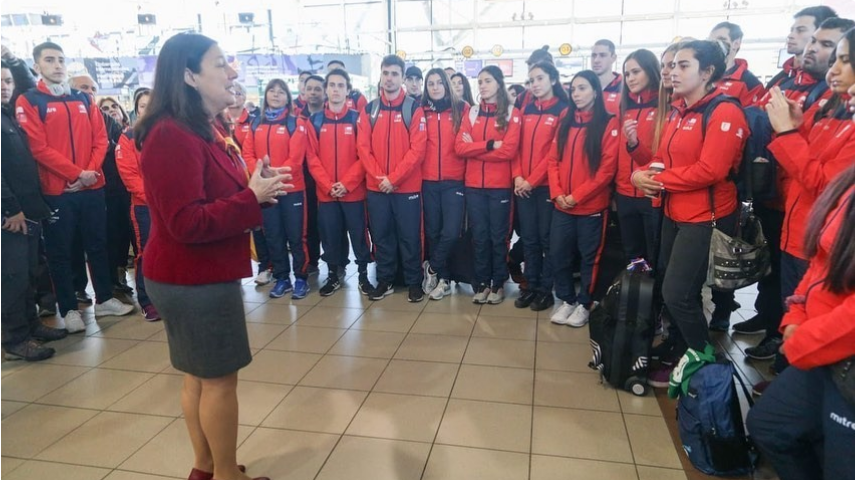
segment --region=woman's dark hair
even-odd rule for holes
[[[181,33],[173,36],[164,43],[157,60],[154,86],[146,114],[138,120],[134,128],[136,147],[141,150],[143,143],[154,126],[163,118],[170,117],[207,141],[213,141],[214,137],[210,116],[205,110],[201,96],[198,91],[185,82],[185,69],[198,74],[201,70],[201,61],[205,54],[218,43],[204,35],[193,33]]]
[[[121,123],[122,127],[127,127],[130,123],[130,119],[127,113],[122,105],[115,98],[111,97],[103,97],[98,101],[98,105],[99,109],[103,107],[103,104],[107,102],[111,102],[117,105],[122,114],[122,119]]]
[[[496,104],[496,124],[499,130],[505,130],[508,124],[508,114],[512,107],[505,82],[503,73],[499,67],[495,65],[488,65],[482,69],[479,74],[486,73],[494,79],[498,85]]]
[[[432,102],[428,93],[428,79],[433,75],[438,75],[444,87],[445,91],[444,100],[449,102],[454,133],[458,132],[462,121],[463,101],[457,95],[451,87],[450,79],[444,69],[440,68],[431,68],[425,75],[424,89],[421,102],[422,107],[427,107],[430,102]]]
[[[344,78],[347,86],[348,91],[352,91],[352,85],[350,77],[348,73],[344,70],[340,68],[336,68],[328,72],[324,80],[324,89],[326,89],[328,85],[329,78],[332,76],[340,76]],[[337,61],[333,61],[332,63]]]
[[[143,97],[147,97],[151,95],[151,89],[146,88],[144,89],[139,89],[134,95],[134,108],[133,110],[136,115],[139,115],[139,102]]]
[[[809,257],[814,257],[818,250],[818,246],[825,229],[824,227],[830,213],[844,202],[849,201],[844,208],[839,230],[834,241],[828,261],[829,270],[824,282],[825,287],[832,292],[839,295],[855,290],[855,244],[852,240],[855,236],[855,195],[844,196],[855,184],[855,166],[851,166],[837,177],[817,200],[812,210],[808,223],[805,250]]]
[[[540,62],[530,66],[529,71],[530,72],[536,69],[540,69],[549,76],[550,80],[555,83],[552,86],[553,95],[558,98],[566,102],[569,102],[569,98],[561,82],[560,74],[554,64],[546,62]]]
[[[629,60],[634,60],[645,73],[648,78],[647,90],[658,92],[661,81],[660,63],[658,58],[651,51],[644,49],[639,49],[629,54],[626,58],[623,64],[623,83],[621,103],[621,114],[620,118],[622,118],[631,101],[629,88],[627,85],[626,65]]]
[[[546,62],[554,65],[554,61],[553,57],[549,51],[549,45],[545,45],[539,49],[533,51],[525,62],[530,66],[540,62]]]
[[[586,126],[586,133],[583,148],[587,158],[590,171],[595,174],[601,163],[603,137],[611,116],[606,110],[602,94],[602,88],[598,76],[592,70],[585,70],[576,74],[571,81],[571,88],[577,78],[581,78],[587,81],[595,94],[592,119]],[[578,109],[572,100],[568,112],[562,121],[557,134],[558,141],[559,161],[563,158],[564,150],[566,146],[570,129],[576,123],[575,116]]]
[[[814,119],[816,121],[836,112],[841,106],[846,104],[840,95],[834,93],[830,99],[816,112]],[[855,34],[855,28],[851,28],[845,32],[841,40],[846,39],[850,50],[847,52],[850,63],[855,62]],[[838,54],[836,48],[832,55],[831,63],[833,64],[836,60]]]
[[[457,72],[450,77],[453,78],[460,78],[463,86],[464,91],[463,95],[462,100],[466,102],[471,106],[475,105],[474,97],[471,90],[471,86],[467,77],[461,72]]]
[[[517,84],[513,84],[508,86],[508,90],[513,90],[516,95],[520,95],[521,94],[525,91],[525,87],[521,85]]]
[[[707,83],[708,89],[717,81],[722,78],[726,69],[725,54],[725,48],[722,43],[706,40],[694,40],[680,44],[679,50],[692,50],[694,58],[698,60],[699,64],[699,70],[703,71],[712,68],[712,73]]]
[[[290,89],[287,84],[283,79],[275,78],[270,80],[265,88],[263,96],[261,100],[261,104],[262,112],[266,111],[267,107],[267,95],[269,91],[273,88],[277,86],[286,92],[286,109],[290,111],[293,107],[292,106],[292,95]]]

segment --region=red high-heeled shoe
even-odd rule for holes
[[[188,480],[213,480],[213,472],[207,472],[193,468],[189,476],[188,475]],[[246,471],[246,467],[243,465],[238,465],[238,469],[243,473],[247,472]]]

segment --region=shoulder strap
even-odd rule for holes
[[[380,99],[374,99],[368,104],[367,109],[369,113],[369,118],[370,124],[373,130],[376,123],[377,118],[379,114],[380,108]]]
[[[251,119],[250,126],[252,132],[255,133],[258,128],[262,122],[263,116],[259,115]]]
[[[806,98],[804,103],[802,107],[802,111],[805,112],[823,95],[828,91],[828,86],[826,82],[822,80],[815,85],[811,90],[809,94]]]
[[[705,108],[702,117],[702,134],[705,139],[705,136],[709,119],[716,108],[723,103],[731,103],[737,106],[741,109],[741,105],[737,99],[726,95],[718,95],[709,102]]]
[[[404,125],[409,132],[409,130],[416,105],[416,103],[414,99],[408,95],[404,99],[402,106],[402,114]]]
[[[289,134],[289,136],[293,136],[293,135],[297,128],[297,119],[298,118],[293,115],[287,115],[285,124]]]

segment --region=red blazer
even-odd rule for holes
[[[619,132],[619,141],[617,170],[615,181],[617,193],[625,196],[638,198],[643,197],[644,193],[634,187],[631,181],[631,176],[638,166],[645,163],[639,159],[649,158],[656,149],[653,145],[656,123],[656,115],[658,107],[658,91],[646,90],[639,95],[630,94],[630,104],[626,106],[624,114],[618,126]],[[634,120],[638,122],[637,131],[638,143],[631,151],[627,145],[627,140],[624,133],[623,124],[626,120]]]
[[[141,154],[142,173],[151,215],[150,237],[146,247],[145,277],[168,284],[195,285],[226,282],[252,276],[250,257],[250,231],[262,224],[261,208],[253,192],[247,188],[247,172],[238,155],[229,155],[221,142],[208,142],[172,119],[163,119],[157,123],[146,138]]]
[[[39,174],[42,190],[45,195],[60,195],[69,183],[75,182],[83,170],[92,170],[100,174],[95,184],[86,189],[92,190],[104,187],[105,183],[102,167],[108,148],[108,141],[103,117],[92,96],[73,89],[69,95],[55,96],[50,93],[44,81],[40,80],[37,87],[19,96],[16,105],[17,120],[26,133],[32,154],[39,166]]]
[[[463,121],[455,142],[455,150],[458,155],[467,158],[465,186],[475,188],[511,188],[513,184],[513,161],[516,157],[519,145],[521,124],[519,110],[511,107],[510,118],[504,131],[498,129],[496,119],[496,105],[482,103],[477,107],[471,107],[478,109],[475,123],[471,122],[472,111]],[[467,143],[462,140],[463,133],[471,134],[473,142]],[[499,149],[490,149],[493,141],[503,141]]]
[[[318,200],[322,202],[332,202],[336,201],[351,202],[362,201],[366,198],[365,171],[357,153],[357,126],[358,112],[346,109],[338,114],[327,108],[322,112],[318,112],[313,115],[308,123],[307,130],[308,147],[307,152],[307,162],[311,175],[316,180]],[[334,198],[329,195],[334,183],[342,182],[349,192],[342,198]],[[316,130],[316,118],[322,119],[320,131]]]
[[[456,134],[454,130],[451,109],[440,112],[432,110],[428,107],[424,107],[427,131],[426,157],[422,165],[422,176],[425,181],[441,181],[446,180],[463,181],[466,167],[465,159],[459,156],[455,151],[455,142]],[[462,110],[461,127],[464,122],[468,122],[468,116],[471,107],[461,100]]]
[[[522,177],[534,188],[547,185],[548,181],[547,175],[548,167],[547,157],[561,121],[567,113],[568,103],[555,97],[547,102],[535,101],[531,103],[523,110],[521,132],[520,149],[517,157],[514,162],[513,178]]]
[[[596,172],[591,172],[583,145],[587,134],[587,125],[592,116],[592,112],[577,112],[568,134],[563,154],[559,159],[558,144],[558,137],[553,141],[548,158],[548,170],[550,193],[552,199],[564,195],[572,195],[577,205],[569,210],[558,210],[566,213],[576,215],[592,215],[603,211],[609,206],[611,190],[610,186],[615,175],[618,145],[618,124],[615,117],[611,117],[605,129],[601,143],[602,152],[600,165]]]
[[[136,148],[133,133],[133,129],[127,128],[120,137],[118,144],[115,150],[115,155],[118,172],[126,188],[131,194],[132,205],[137,206],[143,206],[147,205],[142,175],[140,167],[140,153]]]
[[[606,110],[611,114],[617,116],[620,114],[620,108],[621,96],[623,85],[623,76],[620,74],[616,74],[617,76],[607,85],[603,86],[603,98]]]
[[[264,119],[257,119],[253,122],[251,133],[247,138],[242,148],[242,154],[250,172],[254,171],[257,161],[269,155],[270,167],[290,167],[292,179],[289,183],[294,185],[293,192],[300,192],[306,190],[303,166],[306,150],[306,128],[303,118],[290,119],[295,127],[293,134],[289,132],[287,124],[289,120],[289,113],[286,109],[283,117],[274,121],[268,121]]]
[[[828,214],[819,240],[817,252],[794,294],[806,296],[806,303],[791,305],[789,312],[784,316],[780,329],[782,333],[788,325],[799,325],[796,331],[784,344],[785,354],[790,363],[797,368],[806,369],[832,364],[849,357],[855,354],[855,292],[836,294],[828,290],[823,283],[829,270],[830,254],[845,216],[845,212],[851,202],[855,200],[855,190],[850,189],[841,199],[837,207]]]

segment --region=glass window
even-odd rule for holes
[[[585,18],[621,15],[623,0],[576,0],[573,2],[574,14],[577,17]],[[629,0],[632,1],[640,1],[638,0]],[[700,1],[707,1],[705,0],[697,0]]]
[[[441,52],[450,47],[454,49],[453,54],[459,55],[464,46],[473,46],[474,40],[474,32],[469,28],[464,30],[443,30],[433,32],[433,39],[434,51]]]
[[[478,29],[475,34],[476,44],[472,46],[477,50],[486,52],[490,52],[494,45],[501,45],[504,51],[522,49],[522,27],[506,27],[500,28]],[[489,54],[491,58],[493,54]]]
[[[335,6],[325,6],[307,7],[303,9],[303,15],[301,21],[302,29],[313,28],[311,24],[324,28],[341,29],[342,25],[343,13],[339,4]]]
[[[637,1],[630,0],[624,2],[623,8],[625,15],[658,13],[674,13],[675,0],[651,0]]]
[[[598,39],[609,39],[617,45],[620,41],[621,26],[620,22],[609,22],[607,23],[598,23],[576,24],[573,28],[573,45],[582,47],[582,49],[589,50]]]
[[[380,3],[372,3],[368,4],[358,4],[346,5],[344,20],[348,34],[353,35],[363,31],[372,32],[385,32],[387,29],[387,18],[386,9],[384,5]]]
[[[623,28],[622,43],[626,45],[650,45],[655,44],[670,43],[674,37],[673,26],[673,20],[662,20],[630,21],[623,23]]]
[[[473,21],[473,17],[475,10],[475,0],[432,0],[432,8],[433,20],[435,25],[458,25],[464,23],[469,23]]]
[[[526,0],[525,5],[526,19],[531,14],[533,20],[545,20],[571,18],[573,14],[572,11],[572,2],[565,0]]]
[[[427,27],[431,25],[430,14],[430,1],[407,1],[405,2],[398,2],[396,6],[396,12],[397,28]]]
[[[520,19],[523,15],[523,2],[518,0],[508,1],[486,1],[482,0],[478,2],[478,16],[477,21],[482,23],[491,22],[512,22],[515,18]]]
[[[698,39],[704,39],[708,38],[710,32],[714,26],[723,19],[709,18],[679,18],[677,24],[677,31],[674,36],[691,37]]]
[[[779,13],[777,14],[751,15],[731,15],[727,20],[738,25],[742,28],[745,39],[758,39],[783,38],[789,33],[789,27],[792,22],[792,13]]]
[[[415,32],[399,32],[397,35],[397,44],[396,49],[405,51],[406,52],[428,52],[431,50],[432,40],[431,32],[427,31],[419,31]]]
[[[8,15],[3,15],[1,16],[0,17],[0,26],[7,27],[12,25],[11,17]]]

